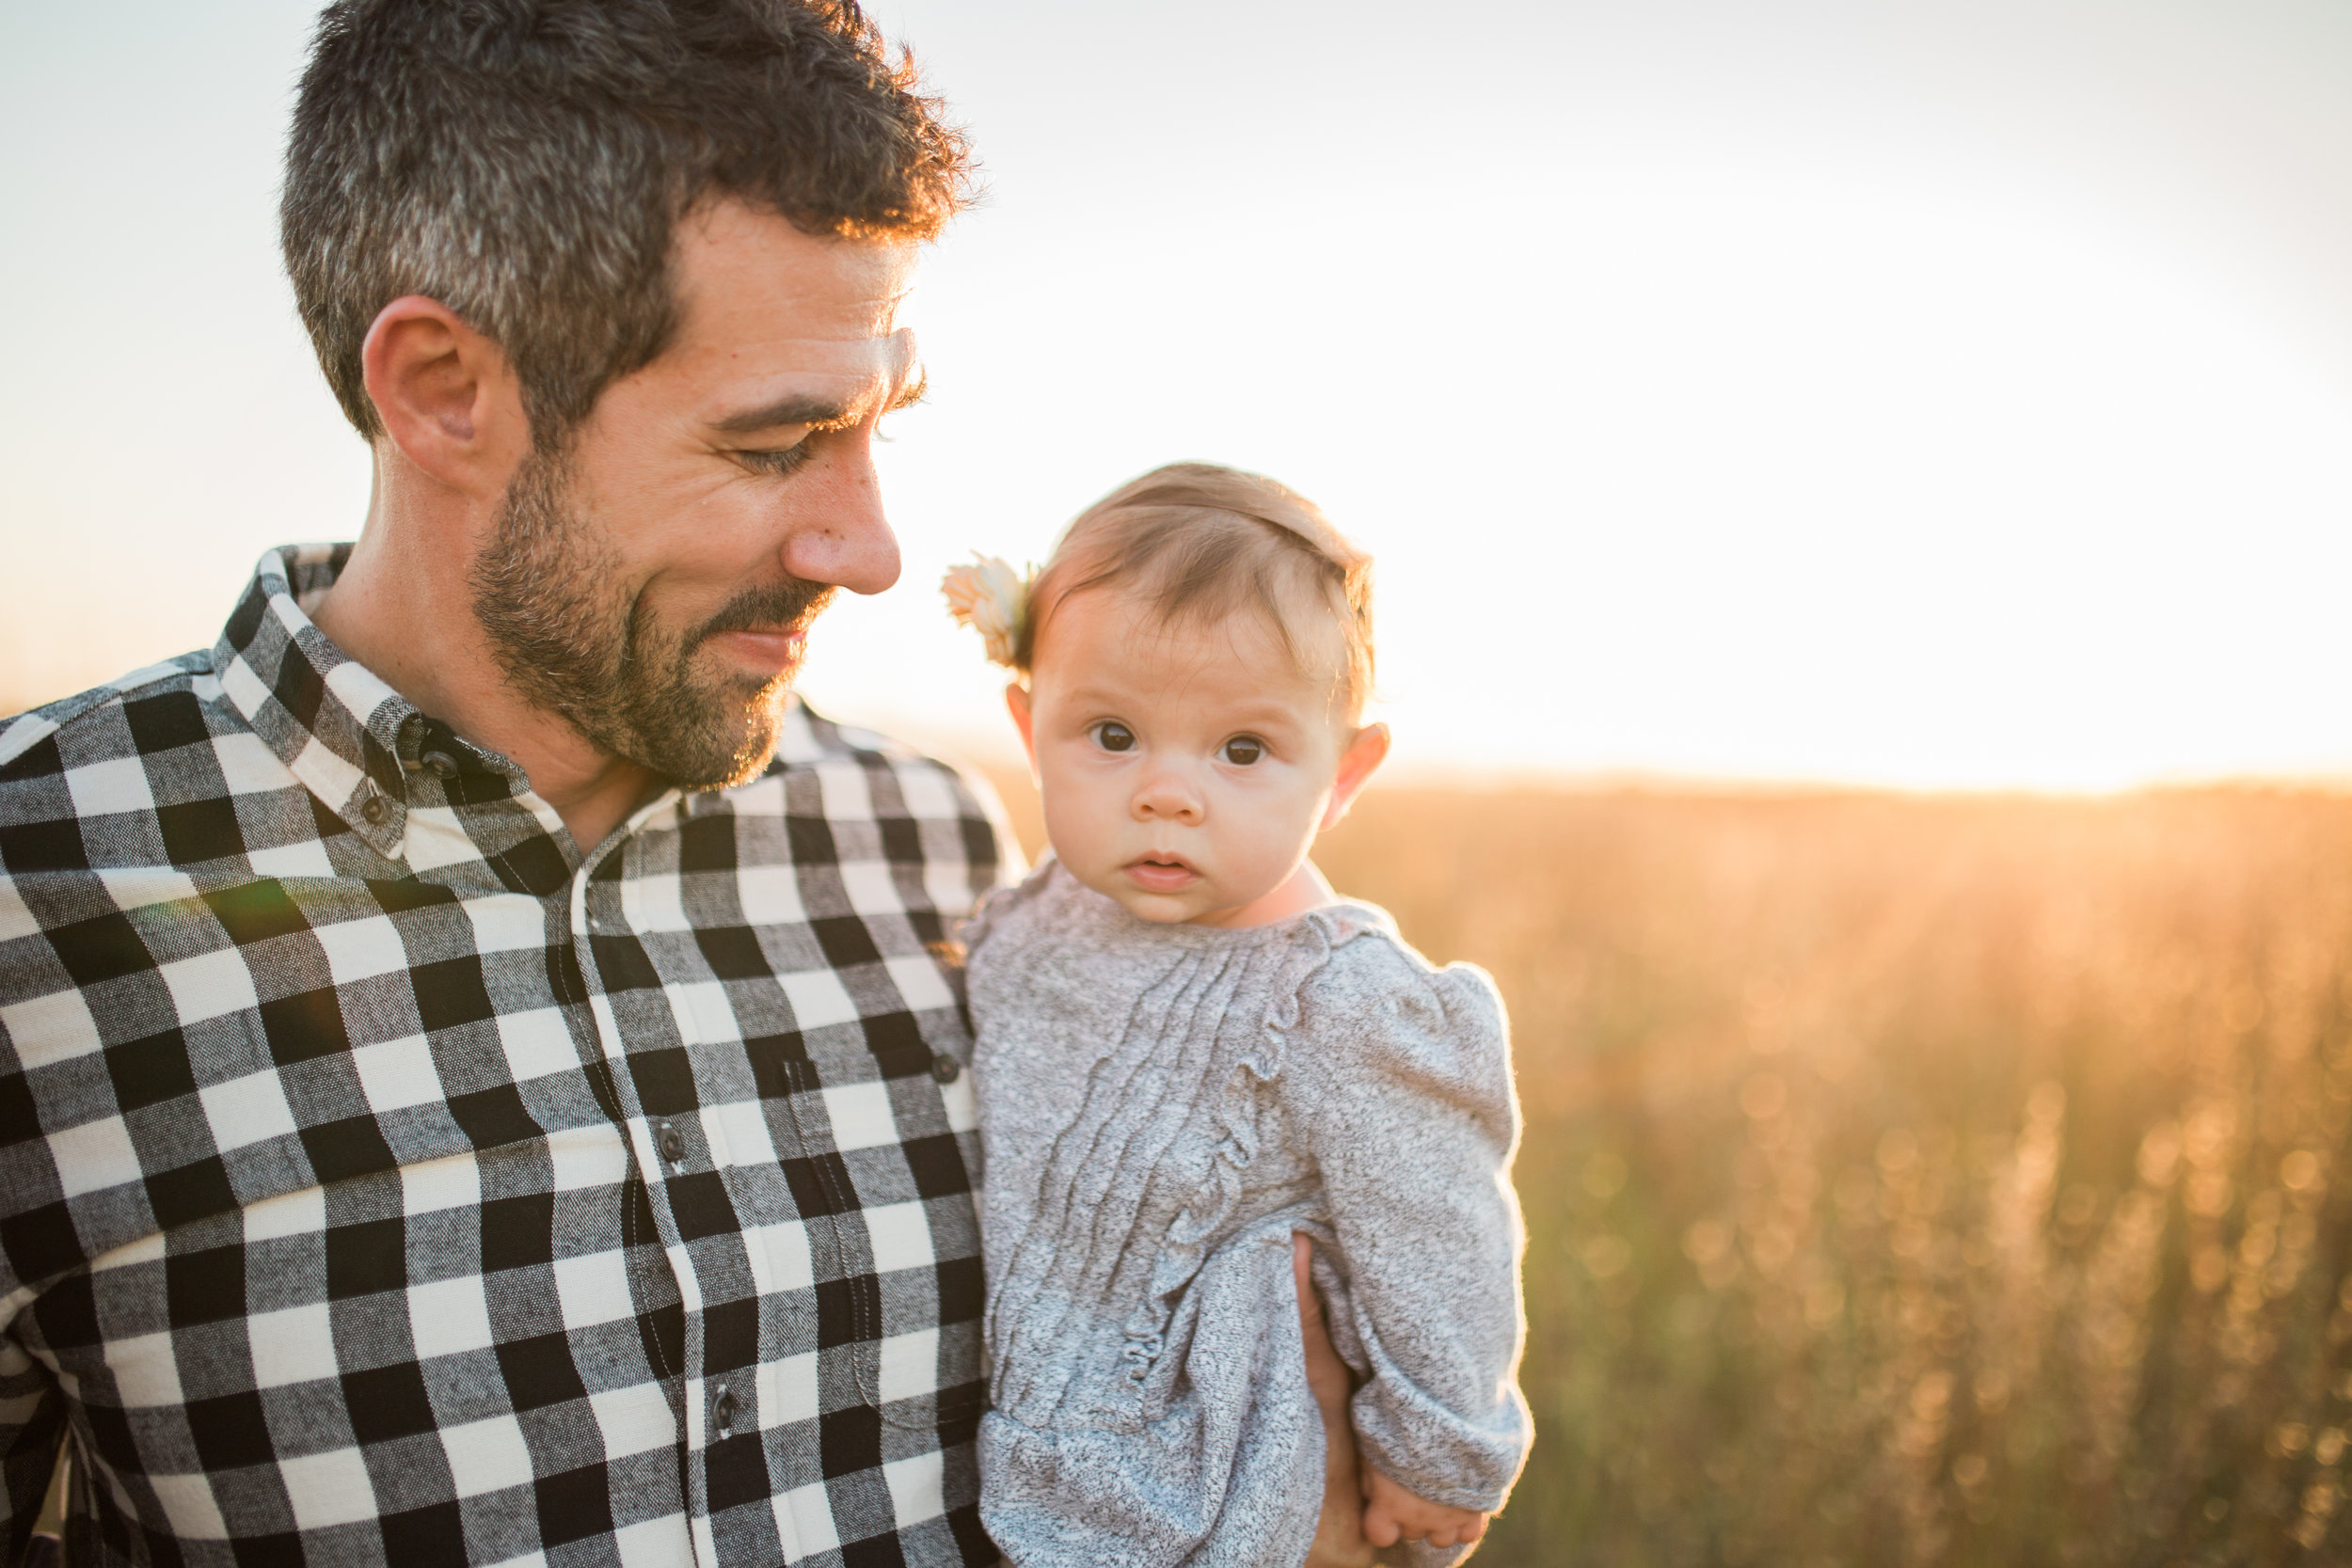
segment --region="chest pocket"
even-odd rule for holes
[[[887,1424],[920,1431],[977,1419],[987,1401],[982,1370],[980,1240],[973,1191],[977,1176],[967,1044],[959,1038],[948,1051],[927,1039],[913,1015],[901,1012],[807,1032],[800,1054],[785,1059],[786,1097],[799,1148],[784,1157],[796,1201],[808,1225],[818,1273],[819,1343],[845,1347],[861,1394]]]

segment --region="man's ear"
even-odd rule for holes
[[[501,346],[435,299],[407,294],[386,305],[372,325],[361,350],[364,385],[392,444],[411,462],[433,478],[462,492],[487,497],[503,493],[515,467],[530,449],[530,430],[518,383]]]
[[[1036,772],[1036,754],[1033,735],[1033,719],[1030,693],[1026,687],[1016,681],[1008,685],[1005,695],[1008,707],[1019,732],[1029,761],[1033,777]]]
[[[1389,753],[1391,736],[1386,724],[1376,722],[1359,728],[1340,761],[1331,797],[1316,831],[1327,831],[1336,826],[1346,815],[1354,801]]]

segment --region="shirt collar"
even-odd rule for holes
[[[453,754],[505,777],[517,793],[528,792],[529,782],[518,764],[462,741],[447,725],[427,716],[333,642],[310,618],[351,559],[352,543],[287,545],[264,552],[214,650],[214,666],[226,698],[273,753],[320,801],[374,850],[389,860],[400,861],[410,811],[407,776],[434,752]],[[789,704],[781,751],[815,752],[809,716],[795,695]],[[672,786],[631,815],[621,837],[678,800],[680,792]],[[550,833],[560,830],[560,820],[543,804],[532,809]]]
[[[381,855],[397,860],[408,809],[403,762],[413,762],[426,721],[421,713],[371,671],[346,656],[313,624],[306,610],[318,605],[350,559],[352,544],[282,546],[264,553],[214,650],[215,668],[227,699],[277,757],[315,797]]]

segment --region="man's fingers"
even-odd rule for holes
[[[1353,1466],[1353,1438],[1347,1428],[1346,1407],[1353,1391],[1352,1380],[1331,1339],[1321,1300],[1311,1276],[1311,1243],[1304,1235],[1294,1234],[1294,1269],[1308,1383],[1326,1419],[1327,1433],[1334,1444],[1345,1438],[1349,1451],[1348,1464]]]
[[[1352,1388],[1348,1371],[1332,1346],[1321,1303],[1311,1279],[1311,1243],[1305,1235],[1294,1233],[1294,1272],[1301,1325],[1306,1378],[1321,1415],[1327,1443],[1325,1489],[1314,1542],[1304,1568],[1372,1568],[1372,1550],[1363,1533],[1365,1505],[1354,1435],[1346,1410]]]

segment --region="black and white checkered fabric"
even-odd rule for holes
[[[1008,869],[990,809],[946,767],[794,707],[774,765],[737,790],[657,800],[584,858],[512,763],[473,750],[333,648],[303,613],[334,580],[348,546],[270,553],[216,646],[0,724],[0,1451],[8,1506],[0,1559],[15,1560],[66,1421],[91,1456],[108,1559],[180,1564],[923,1564],[993,1561],[975,1512],[981,1270],[970,1186],[977,1168],[960,977],[935,956],[950,924]]]

